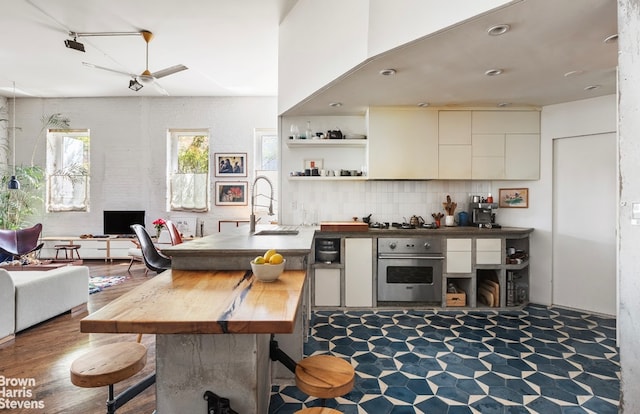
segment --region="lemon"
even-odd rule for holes
[[[282,255],[278,253],[276,253],[272,255],[269,260],[269,264],[280,264],[282,263],[284,259]]]
[[[271,257],[275,254],[277,254],[276,250],[274,249],[270,249],[263,255],[264,260],[268,263],[269,262]]]
[[[253,261],[254,264],[265,264],[265,260],[263,256],[257,256]]]

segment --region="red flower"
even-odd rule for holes
[[[152,223],[155,227],[157,231],[159,231],[166,225],[166,221],[164,219],[160,218],[152,222]]]

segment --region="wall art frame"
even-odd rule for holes
[[[215,177],[247,177],[247,153],[214,153],[215,171]]]
[[[216,193],[215,204],[219,206],[243,206],[248,204],[248,182],[244,181],[215,181],[215,189]]]
[[[499,208],[529,208],[529,197],[528,188],[500,188],[499,191]]]

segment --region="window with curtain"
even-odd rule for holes
[[[49,130],[47,134],[46,165],[46,176],[47,212],[80,211],[89,211],[89,182],[90,164],[89,160],[90,132],[86,130]]]
[[[170,211],[185,211],[204,212],[209,210],[209,135],[207,130],[169,130],[169,152],[169,184],[168,188],[170,204]]]

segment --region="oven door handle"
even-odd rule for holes
[[[428,256],[420,255],[422,256],[414,255],[391,254],[379,254],[377,259],[404,259],[427,260],[443,260],[446,258],[443,256]]]

